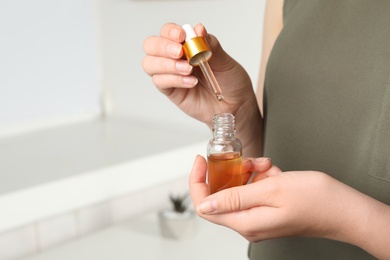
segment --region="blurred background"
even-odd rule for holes
[[[158,35],[163,23],[191,24],[204,23],[209,33],[217,36],[225,50],[246,68],[256,87],[260,62],[263,15],[265,1],[249,0],[68,0],[1,0],[0,5],[0,251],[0,259],[15,259],[36,254],[102,228],[111,226],[139,214],[163,207],[168,202],[166,194],[173,191],[184,192],[187,188],[187,177],[195,155],[204,153],[207,141],[212,136],[205,126],[182,113],[163,95],[159,93],[141,67],[143,56],[143,40],[150,35]]]

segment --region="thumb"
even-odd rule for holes
[[[249,209],[253,207],[258,206],[262,203],[261,197],[257,194],[262,188],[262,182],[257,182],[259,183],[225,189],[213,194],[205,198],[200,202],[196,208],[197,212],[201,214],[214,214],[229,213]]]
[[[195,25],[194,29],[197,35],[199,36],[208,37],[208,34],[206,29],[204,25],[200,23],[196,25]]]
[[[215,48],[220,48],[220,46],[219,42],[216,37],[208,33],[204,25],[200,23],[196,25],[195,25],[194,29],[197,35],[205,37],[207,42],[212,50],[213,52]]]
[[[192,200],[194,204],[195,205],[196,205],[209,194],[208,187],[206,183],[206,178],[207,164],[206,159],[199,155],[195,159],[193,167],[190,174],[189,181],[189,187]]]
[[[211,49],[214,58],[211,58],[209,62],[210,64],[217,63],[219,59],[222,65],[223,64],[232,59],[223,49],[218,39],[213,35],[208,33],[204,25],[202,24],[196,24],[194,28],[198,36],[202,36],[206,38],[207,42]]]

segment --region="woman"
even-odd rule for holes
[[[251,184],[221,191],[212,195],[207,194],[206,173],[206,160],[200,156],[196,158],[190,177],[190,187],[192,198],[200,216],[212,222],[226,226],[238,232],[250,242],[249,259],[390,259],[390,128],[390,18],[390,1],[348,0],[315,0],[311,1],[295,0],[269,0],[266,6],[264,28],[263,51],[257,95],[253,92],[251,82],[245,70],[224,51],[215,37],[207,33],[202,24],[194,27],[198,34],[206,37],[214,53],[210,64],[223,91],[225,102],[218,102],[209,92],[197,70],[193,68],[184,60],[181,45],[184,39],[184,31],[176,24],[167,24],[163,26],[159,37],[153,36],[147,38],[144,45],[146,56],[143,62],[144,71],[151,76],[156,87],[182,110],[210,127],[212,116],[219,112],[229,112],[235,115],[239,138],[243,143],[245,156],[249,158],[265,156],[272,159],[273,165],[263,158],[246,160],[245,166],[248,170],[248,176],[252,172],[258,172]]]

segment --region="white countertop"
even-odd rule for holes
[[[205,148],[207,144],[207,136],[203,133],[199,133],[186,129],[180,129],[176,127],[127,119],[111,118],[109,119],[99,119],[71,124],[0,139],[0,195],[9,193],[86,173],[158,154],[197,143],[203,142]]]
[[[55,248],[50,249],[40,254],[25,258],[23,260],[109,260],[182,260],[209,260],[213,259],[234,260],[247,259],[247,252],[248,242],[237,233],[227,228],[210,223],[198,217],[197,230],[194,236],[181,240],[175,240],[162,237],[159,230],[157,213],[153,212],[142,216],[140,216],[124,223],[107,228],[87,236],[72,241]]]
[[[206,149],[207,140],[204,133],[167,126],[113,118],[115,119],[98,119],[39,131],[9,138],[0,139],[0,210],[1,214],[0,233],[39,220],[87,206],[150,187],[188,175],[196,154],[203,154]]]

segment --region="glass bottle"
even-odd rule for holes
[[[239,139],[235,138],[235,118],[232,114],[226,113],[223,113],[214,115],[213,122],[213,139],[210,140],[207,147],[208,175],[207,175],[210,194],[214,193],[223,189],[242,185],[243,183],[241,170],[242,168],[242,145]]]

